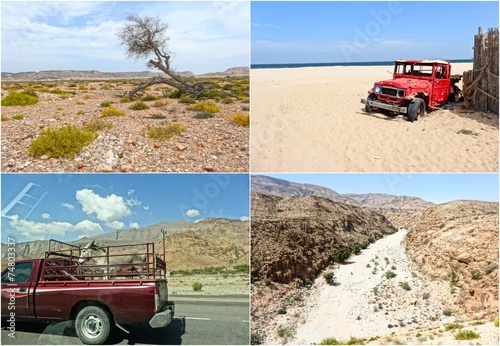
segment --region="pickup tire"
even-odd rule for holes
[[[423,99],[417,98],[410,102],[410,103],[408,107],[408,118],[410,122],[413,122],[424,116],[425,112],[425,103]]]
[[[366,103],[365,106],[365,112],[367,113],[371,113],[373,110],[373,108]],[[367,101],[371,101],[376,100],[376,98],[375,94],[369,94],[367,98]]]
[[[86,344],[97,345],[104,343],[107,339],[111,330],[111,318],[107,311],[97,306],[87,306],[80,310],[76,318],[75,326],[76,332],[81,341]]]

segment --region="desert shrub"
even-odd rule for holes
[[[226,95],[224,92],[223,92],[219,90],[210,90],[210,91],[203,93],[199,96],[202,98],[210,99],[219,100],[227,96]]]
[[[141,98],[141,101],[152,101],[156,100],[156,97],[152,95],[148,95],[149,94],[145,95],[145,96]]]
[[[183,91],[177,89],[175,90],[174,90],[169,93],[165,89],[163,92],[164,95],[170,98],[179,99],[183,96],[187,94]]]
[[[283,315],[287,314],[287,310],[283,308],[281,308],[277,310],[277,314],[279,315]]]
[[[1,117],[1,121],[6,121],[10,120],[10,118],[6,116],[2,115]]]
[[[71,157],[81,151],[81,149],[94,141],[96,137],[95,132],[81,130],[74,126],[69,125],[56,130],[49,128],[45,130],[34,140],[32,142],[28,149],[29,154],[33,156],[39,156],[46,155],[50,157]]]
[[[494,321],[494,326],[498,328],[499,326],[499,318],[497,317]]]
[[[134,110],[143,110],[151,108],[148,105],[142,101],[137,101],[139,102],[136,102],[129,107],[129,109]]]
[[[172,123],[164,126],[153,128],[147,131],[147,136],[155,140],[165,140],[169,139],[186,131],[187,127],[183,125],[176,123]]]
[[[443,314],[444,316],[448,316],[448,317],[452,315],[452,312],[449,310],[443,310]]]
[[[186,107],[187,110],[198,111],[200,111],[212,113],[216,113],[220,111],[220,107],[214,104],[210,103],[207,103],[201,102],[195,105]]]
[[[26,106],[35,104],[39,101],[37,96],[34,96],[24,92],[14,92],[2,99],[1,104],[3,106]]]
[[[235,114],[231,119],[234,123],[238,125],[238,126],[249,127],[249,117],[248,115],[240,114]]]
[[[111,105],[111,103],[109,101],[105,101],[101,103],[100,106],[100,107],[104,108],[112,106]]]
[[[124,111],[112,106],[109,107],[102,110],[101,115],[103,117],[120,116],[124,116]]]
[[[53,88],[52,90],[51,88],[49,92],[55,94],[63,96],[69,93],[68,91],[63,90],[59,88]]]
[[[157,100],[153,103],[153,107],[159,107],[157,108],[166,106],[170,103],[166,100]]]
[[[393,278],[397,276],[397,274],[393,272],[390,270],[386,272],[385,275],[386,278],[389,279]]]
[[[342,248],[335,251],[332,256],[332,260],[335,262],[344,262],[349,258],[351,254],[349,249],[347,248]]]
[[[263,343],[263,339],[261,335],[262,334],[260,334],[256,332],[252,332],[251,334],[251,338],[250,343],[252,345],[259,345]]]
[[[29,95],[36,97],[38,97],[36,90],[32,89],[25,89],[23,92]]]
[[[280,338],[282,338],[283,343],[286,344],[294,335],[295,334],[293,329],[290,327],[284,327],[280,325],[277,330],[277,333]]]
[[[455,286],[458,281],[458,277],[455,271],[453,269],[450,274],[450,286]]]
[[[165,119],[166,117],[164,115],[160,114],[152,114],[151,119]]]
[[[26,117],[22,114],[16,114],[18,115],[14,115],[12,118],[12,119],[17,120],[21,120],[25,118]]]
[[[85,124],[84,123],[83,130],[86,131],[96,132],[100,131],[114,127],[113,126],[113,124],[104,120],[99,118],[96,118],[91,121]]]
[[[498,268],[498,264],[496,263],[492,263],[490,264],[485,268],[485,272],[487,275],[494,271],[494,270]]]
[[[120,100],[120,103],[127,103],[131,102],[131,101],[128,95],[123,96]]]
[[[103,90],[110,90],[110,86],[109,84],[105,84],[103,85],[102,85],[100,89]]]
[[[474,326],[486,324],[482,321],[474,321],[472,324],[471,322],[471,326]]]
[[[411,291],[411,288],[408,282],[401,282],[400,281],[399,286],[405,290],[409,291],[410,289]]]
[[[221,103],[226,104],[230,104],[234,103],[234,100],[233,99],[229,97],[226,97],[222,99],[221,102]]]
[[[477,333],[471,330],[461,330],[454,335],[455,340],[470,340],[480,338],[480,335]]]
[[[213,113],[205,112],[201,112],[194,115],[194,118],[198,119],[202,119],[213,118],[214,116],[214,114]]]
[[[471,276],[473,280],[478,280],[482,278],[482,275],[480,271],[478,270],[472,270],[471,272]]]
[[[326,338],[322,340],[321,340],[319,344],[320,345],[341,345],[343,344],[336,339],[334,338]]]
[[[195,292],[196,291],[201,291],[201,290],[203,286],[203,284],[201,282],[197,281],[192,284],[192,287]]]
[[[422,298],[425,300],[429,299],[430,297],[430,293],[424,293]]]
[[[329,272],[324,274],[325,282],[326,280],[327,284],[332,284],[334,281],[334,274],[331,272]]]
[[[355,244],[352,248],[352,253],[356,254],[354,255],[359,255],[361,252],[361,245],[359,244]]]
[[[196,100],[192,99],[194,98],[184,96],[179,99],[179,103],[186,104],[196,104]]]
[[[461,329],[463,328],[463,325],[456,323],[452,323],[447,325],[446,324],[445,329],[446,331],[450,330]]]
[[[347,345],[363,345],[365,340],[356,338],[352,338],[345,343]]]

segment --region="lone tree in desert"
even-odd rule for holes
[[[126,47],[127,56],[134,59],[138,59],[142,58],[149,59],[147,66],[159,69],[167,75],[166,77],[154,77],[149,82],[139,85],[129,92],[129,97],[132,101],[136,92],[142,92],[147,87],[156,84],[166,84],[182,91],[189,93],[199,94],[205,91],[206,87],[212,83],[198,82],[192,83],[182,77],[173,70],[170,65],[171,57],[167,49],[169,38],[166,34],[168,25],[164,23],[157,17],[141,17],[137,15],[129,15],[126,23],[117,34],[121,41],[121,44]]]

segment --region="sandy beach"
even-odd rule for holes
[[[336,66],[322,67],[274,69],[251,69],[251,169],[255,172],[443,172],[498,172],[498,115],[476,112],[462,108],[460,104],[448,109],[441,109],[426,113],[425,117],[413,123],[402,117],[392,117],[380,112],[366,114],[360,99],[366,97],[374,82],[391,78],[392,66],[359,66],[355,67]],[[473,68],[471,63],[452,64],[452,74],[459,74]]]

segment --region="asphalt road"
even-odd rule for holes
[[[242,344],[249,345],[249,297],[241,296],[220,296],[214,297],[204,296],[171,296],[170,299],[176,302],[175,320],[168,326],[164,328],[154,329],[147,324],[138,325],[132,327],[129,334],[117,329],[115,333],[108,340],[108,344],[151,344],[174,345],[180,344],[191,345],[207,345],[211,344],[220,345],[229,344],[233,345]],[[41,344],[48,345],[79,345],[83,344],[77,336],[71,321],[50,324],[16,322],[15,338],[9,337],[10,332],[2,327],[1,334],[1,345],[16,345],[20,344],[29,345]]]

